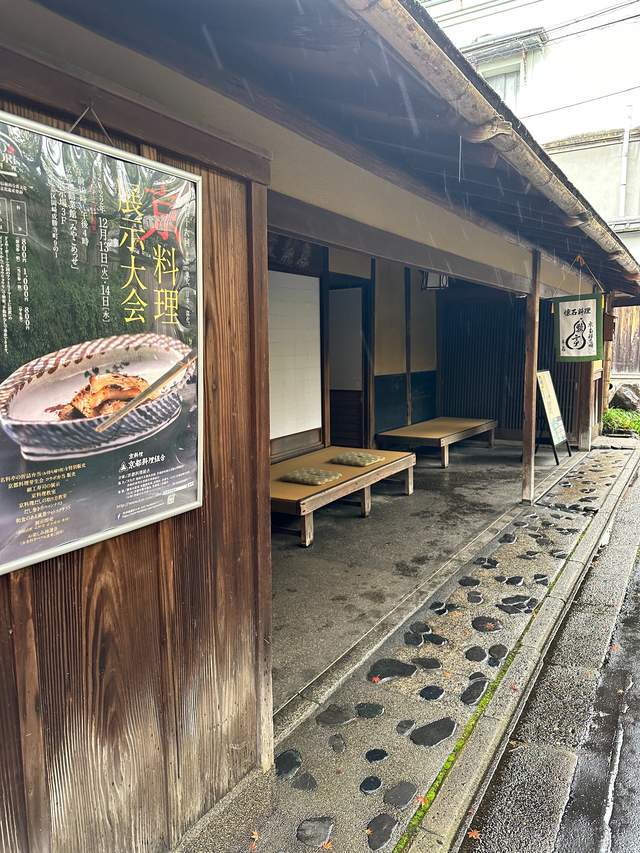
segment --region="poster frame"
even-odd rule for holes
[[[556,297],[551,300],[554,307],[554,337],[556,361],[560,363],[591,362],[602,360],[603,356],[603,296],[599,291],[594,293],[578,294]],[[592,356],[560,356],[560,305],[564,302],[583,300],[593,300],[596,308],[596,354]]]
[[[57,128],[0,110],[0,122],[69,144],[91,150],[101,154],[148,168],[191,182],[194,186],[196,199],[196,261],[197,349],[196,371],[197,375],[197,441],[196,464],[196,499],[187,504],[148,516],[141,520],[128,522],[107,530],[76,538],[72,542],[47,548],[25,557],[19,557],[5,563],[0,563],[0,576],[125,534],[146,527],[199,508],[203,505],[204,413],[204,292],[202,247],[203,243],[203,203],[202,176],[167,165],[161,161],[152,160]]]

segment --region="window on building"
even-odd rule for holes
[[[500,73],[490,72],[483,74],[486,81],[512,110],[515,110],[517,106],[517,101],[520,84],[520,69]]]

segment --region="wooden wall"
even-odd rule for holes
[[[116,136],[117,146],[203,175],[204,329],[204,504],[203,508],[0,578],[0,850],[4,853],[125,853],[168,850],[185,830],[254,768],[271,762],[269,496],[268,392],[266,330],[266,186],[182,159],[174,159],[142,143]],[[18,106],[11,100],[2,102],[3,109],[67,129],[72,121]],[[117,115],[117,100],[110,96],[111,115]],[[162,147],[162,135],[151,140]]]
[[[640,307],[615,308],[616,322],[615,336],[613,346],[612,375],[640,375]]]
[[[452,281],[450,288],[439,294],[438,327],[439,344],[438,371],[439,416],[493,418],[498,420],[499,436],[519,439],[522,430],[525,356],[524,330],[526,301],[494,289]],[[541,301],[540,313],[538,369],[550,369],[567,432],[571,436],[576,436],[579,364],[556,362],[553,335],[553,319],[550,302]],[[538,429],[546,432],[543,408],[538,405]]]

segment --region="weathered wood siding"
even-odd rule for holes
[[[185,830],[253,768],[271,760],[268,630],[270,614],[266,312],[266,187],[170,158],[143,144],[117,138],[118,146],[203,175],[204,329],[204,506],[200,509],[0,578],[0,850],[4,853],[124,853],[168,850]],[[71,124],[5,101],[1,108],[60,127]]]
[[[614,309],[614,313],[616,317],[613,351],[612,375],[640,375],[640,307],[625,307]]]

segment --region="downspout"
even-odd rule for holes
[[[620,171],[619,202],[618,205],[618,217],[623,220],[626,216],[626,197],[627,191],[628,169],[630,134],[632,122],[632,113],[633,109],[632,105],[627,105],[627,109],[623,135]]]
[[[640,266],[630,253],[599,218],[566,187],[564,183],[492,105],[398,0],[332,0],[346,6],[352,13],[365,22],[405,60],[409,63],[428,88],[433,90],[456,111],[468,126],[466,137],[471,141],[491,143],[505,159],[539,191],[566,213],[568,225],[579,228],[599,245],[626,273],[629,279],[640,282]]]

